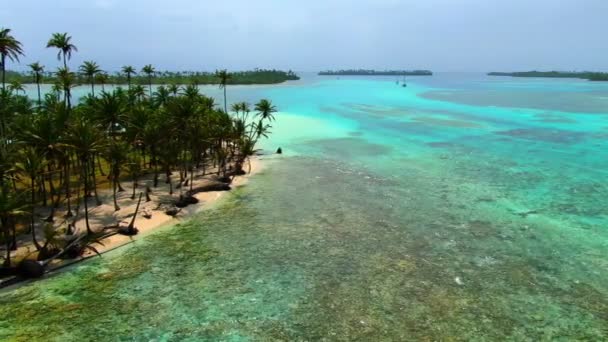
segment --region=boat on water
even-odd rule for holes
[[[403,74],[403,80],[402,87],[407,87],[406,78],[405,74],[404,76]]]

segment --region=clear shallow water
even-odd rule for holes
[[[396,86],[393,79],[322,78],[310,77],[296,83],[270,87],[233,87],[228,95],[237,100],[270,97],[281,110],[272,140],[264,143],[266,150],[282,146],[286,154],[270,158],[267,169],[216,207],[183,224],[156,233],[128,248],[73,268],[50,279],[0,293],[0,339],[103,340],[395,340],[603,340],[608,338],[608,232],[606,228],[606,149],[608,85],[574,80],[498,79],[475,75],[439,75],[432,78],[410,78],[408,89]],[[214,96],[215,87],[203,89]]]

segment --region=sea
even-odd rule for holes
[[[41,280],[0,291],[0,340],[99,341],[530,341],[608,340],[608,101],[608,83],[566,79],[492,77],[475,73],[438,73],[429,77],[407,77],[405,88],[400,77],[319,76],[303,72],[301,80],[266,86],[228,86],[228,103],[269,98],[278,109],[270,137],[259,144],[264,169],[207,210],[155,232],[126,247],[79,264]],[[215,86],[200,86],[201,91],[222,103],[223,92]],[[75,97],[87,94],[89,86],[74,89]],[[36,88],[29,85],[28,92],[34,98]],[[274,153],[280,146],[284,154]]]

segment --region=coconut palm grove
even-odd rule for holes
[[[194,76],[174,78],[183,83],[172,83],[152,88],[157,73],[152,65],[142,66],[139,79],[133,77],[138,73],[133,66],[125,66],[115,78],[124,77],[126,84],[107,91],[103,88],[109,77],[95,61],[86,61],[78,67],[70,65],[70,58],[79,50],[68,33],[54,33],[45,46],[56,51],[62,66],[54,71],[46,71],[41,63],[32,63],[30,79],[37,87],[37,99],[32,100],[22,93],[23,87],[18,79],[6,77],[8,63],[17,63],[26,50],[7,27],[0,30],[0,48],[2,72],[2,87],[0,91],[0,215],[3,247],[2,277],[20,276],[16,279],[42,276],[50,262],[58,258],[69,259],[77,258],[87,251],[96,251],[95,244],[115,233],[137,235],[137,228],[132,225],[110,229],[90,226],[89,207],[101,205],[98,192],[101,181],[112,189],[114,210],[120,210],[115,194],[124,191],[123,183],[130,183],[132,199],[149,200],[149,194],[157,187],[162,173],[164,183],[170,183],[170,195],[175,194],[175,205],[182,206],[196,201],[192,195],[194,179],[213,169],[221,181],[229,184],[235,175],[244,174],[247,161],[255,153],[257,140],[269,134],[276,109],[270,100],[262,99],[257,103],[236,102],[229,113],[225,100],[223,106],[215,103],[213,98],[200,93]],[[220,69],[215,77],[225,96],[232,74]],[[74,99],[71,90],[82,83],[90,85],[90,93],[82,99]],[[35,253],[13,256],[22,243],[35,246]],[[137,180],[146,174],[153,174],[153,185],[138,187]],[[43,94],[40,89],[41,83],[52,81],[52,92]],[[86,230],[78,231],[73,223],[84,218]],[[258,71],[247,75],[270,74],[288,75],[280,72]]]

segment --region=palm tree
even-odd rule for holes
[[[102,89],[102,91],[105,91],[105,86],[107,83],[109,79],[109,75],[105,72],[102,71],[96,75],[96,79],[99,84],[101,85]]]
[[[72,37],[65,33],[54,33],[51,38],[47,43],[47,48],[55,47],[55,48],[59,49],[57,56],[58,60],[63,59],[64,68],[67,69],[67,60],[71,58],[72,52],[76,52],[78,51],[77,47],[73,44],[71,42]]]
[[[94,118],[101,124],[110,137],[116,138],[117,130],[124,122],[126,118],[126,107],[125,98],[117,91],[115,90],[111,92],[102,92],[99,98],[95,99],[92,106]]]
[[[167,90],[171,93],[172,93],[174,97],[176,97],[180,89],[180,87],[179,85],[175,83],[172,83],[167,86]]]
[[[19,92],[21,92],[25,93],[25,89],[19,80],[14,80],[10,83],[9,88],[9,90],[10,92],[16,94],[14,95],[18,95]]]
[[[34,77],[34,81],[37,85],[38,103],[39,108],[41,105],[41,92],[40,85],[42,78],[42,74],[44,71],[44,66],[39,63],[40,62],[36,62],[28,65],[30,68]]]
[[[273,113],[277,112],[276,106],[272,105],[272,102],[266,99],[262,99],[256,104],[255,105],[255,109],[258,113],[255,115],[261,118],[261,120],[263,120],[274,121],[274,117]]]
[[[84,184],[84,192],[85,222],[87,234],[93,234],[89,223],[88,208],[88,201],[87,197],[90,191],[89,181],[89,177],[94,177],[94,156],[103,150],[104,144],[104,138],[98,125],[92,122],[82,115],[74,120],[69,129],[67,140],[68,145],[72,148],[78,157],[82,168],[80,176]]]
[[[150,98],[152,95],[152,78],[155,73],[155,70],[153,66],[149,64],[147,65],[146,65],[142,68],[142,72],[147,75],[148,79],[149,89]]]
[[[6,256],[4,259],[4,266],[9,267],[11,264],[11,250],[13,250],[17,247],[14,245],[16,241],[15,236],[15,221],[17,217],[27,215],[27,207],[21,197],[17,194],[7,191],[0,191],[0,223],[4,234],[4,238],[6,245]]]
[[[129,147],[126,143],[122,142],[114,142],[116,143],[109,144],[109,147],[105,151],[105,158],[110,162],[111,168],[111,179],[113,194],[114,206],[116,211],[120,210],[120,207],[118,206],[116,194],[121,170],[121,166],[127,161]]]
[[[85,61],[80,67],[79,69],[82,74],[86,77],[91,86],[91,92],[92,96],[95,96],[94,86],[95,82],[95,77],[99,72],[100,74],[101,70],[99,66],[96,62],[92,61]]]
[[[58,81],[64,93],[64,103],[66,104],[68,111],[71,109],[71,90],[75,85],[75,75],[66,68],[59,68],[56,74],[57,74]]]
[[[31,215],[30,228],[32,236],[32,240],[37,250],[40,250],[42,246],[38,242],[36,238],[35,220],[36,188],[36,182],[38,178],[44,171],[48,162],[44,153],[37,150],[34,147],[28,146],[26,148],[20,151],[19,162],[15,164],[15,169],[20,172],[28,176],[30,180],[30,185],[31,198],[30,205]]]
[[[128,88],[130,91],[131,87],[131,75],[135,75],[136,73],[135,69],[131,66],[123,66],[122,69],[122,73],[124,73],[125,74],[127,78]]]
[[[156,106],[161,107],[167,104],[169,97],[170,92],[169,91],[165,86],[162,85],[158,87],[154,93],[153,102]]]
[[[11,30],[7,28],[0,28],[0,66],[2,70],[2,88],[5,89],[6,63],[8,59],[12,61],[19,61],[19,56],[24,54],[22,48],[22,44],[17,40],[10,34]]]
[[[230,73],[228,73],[226,69],[222,69],[224,70],[220,70],[216,71],[215,75],[219,80],[219,85],[220,89],[223,89],[224,93],[224,110],[226,113],[228,112],[227,107],[227,103],[226,88],[227,84],[231,79],[232,77]]]

